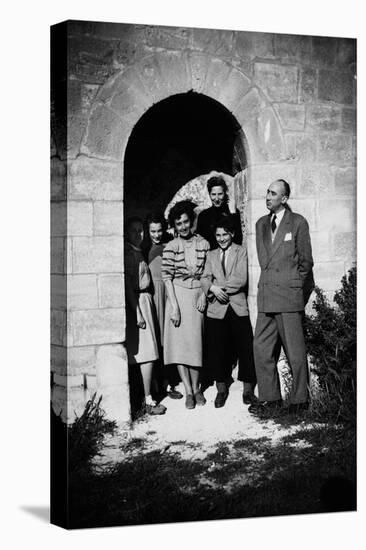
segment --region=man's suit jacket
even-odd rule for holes
[[[208,252],[204,272],[200,282],[208,300],[207,316],[212,318],[223,319],[230,303],[232,308],[238,316],[248,316],[247,298],[244,289],[247,283],[247,256],[246,249],[239,245],[232,243],[230,249],[225,270],[227,275],[225,277],[221,263],[220,248]],[[212,284],[224,287],[229,297],[229,302],[226,304],[221,304],[213,294],[209,290]]]
[[[314,286],[312,271],[313,262],[311,244],[308,223],[304,217],[289,210],[286,210],[279,226],[273,244],[271,238],[270,215],[264,216],[257,221],[256,228],[256,239],[257,251],[261,272],[258,287],[257,301],[258,305],[258,312],[287,312],[302,311],[309,297]]]

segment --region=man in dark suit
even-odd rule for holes
[[[260,402],[249,406],[249,412],[256,414],[267,414],[282,405],[277,364],[281,343],[285,351],[293,376],[292,386],[289,398],[290,402],[289,413],[296,413],[306,409],[308,405],[308,392],[307,387],[308,377],[307,360],[302,323],[304,308],[314,286],[312,271],[313,261],[308,222],[304,217],[291,211],[287,204],[290,194],[290,187],[286,181],[281,179],[273,182],[267,190],[266,205],[271,213],[260,218],[256,225],[256,241],[258,258],[261,269],[257,295],[258,313],[254,339],[254,354]]]
[[[229,205],[228,188],[223,176],[213,176],[207,180],[207,188],[212,204],[212,206],[202,211],[198,216],[196,232],[203,237],[209,242],[211,250],[219,247],[215,237],[215,225],[223,216],[227,216],[231,217],[234,225],[234,243],[238,244],[242,244],[242,234],[240,216],[239,211],[234,207],[230,210]]]

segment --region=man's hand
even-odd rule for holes
[[[197,309],[202,313],[204,312],[207,303],[206,296],[203,292],[199,297],[197,301]]]
[[[143,316],[139,307],[138,306],[136,314],[137,318],[137,326],[142,329],[145,329],[146,327],[146,322]]]
[[[178,305],[174,306],[171,306],[170,317],[170,319],[174,326],[177,327],[179,326],[181,321],[181,317],[180,310]]]
[[[225,304],[229,302],[229,297],[224,287],[216,285],[211,285],[210,290],[215,296],[220,303]]]

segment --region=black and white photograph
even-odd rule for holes
[[[72,528],[211,520],[356,510],[356,49],[357,39],[336,37],[70,20],[51,27],[51,378],[54,478],[51,521]],[[66,464],[58,465],[61,438],[67,441]],[[59,487],[61,467],[65,467],[65,484]]]
[[[363,506],[362,368],[362,286],[362,196],[363,44],[360,27],[360,11],[351,0],[349,6],[287,3],[246,5],[232,0],[221,6],[187,1],[185,6],[157,0],[155,4],[113,5],[108,1],[103,5],[94,2],[48,7],[39,15],[28,6],[19,11],[17,33],[4,29],[5,74],[13,85],[4,86],[6,169],[4,185],[4,318],[6,326],[4,364],[5,460],[4,518],[6,539],[16,548],[35,540],[39,547],[124,546],[168,548],[242,546],[262,548],[357,545]]]

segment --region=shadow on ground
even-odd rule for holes
[[[214,451],[201,460],[183,459],[180,451],[184,442],[173,444],[161,451],[149,451],[143,439],[131,440],[121,448],[125,453],[123,461],[98,475],[89,467],[75,475],[70,476],[70,528],[211,520],[356,510],[356,481],[355,436],[354,431],[334,426],[305,424],[294,434],[286,436],[275,442],[266,437],[258,439],[243,439],[219,443]]]

